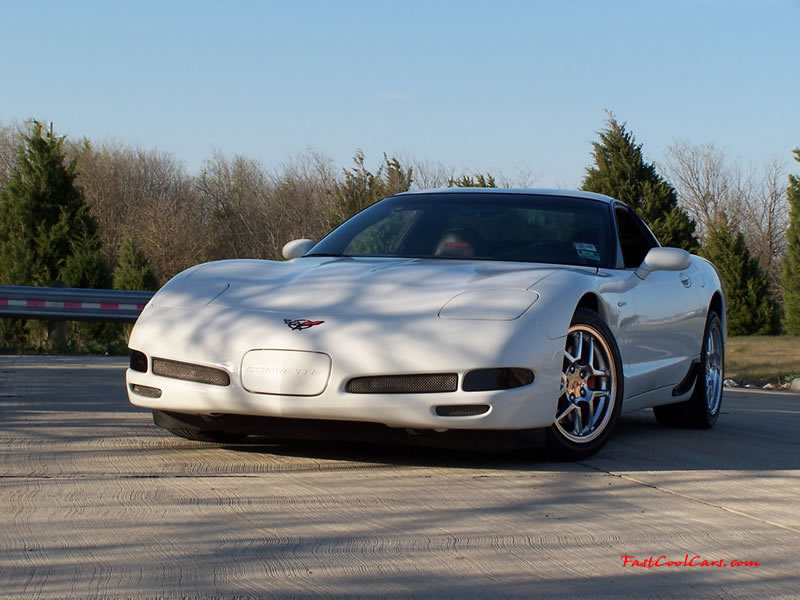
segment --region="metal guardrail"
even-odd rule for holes
[[[65,321],[93,321],[134,322],[142,310],[155,293],[148,291],[130,291],[66,288],[14,286],[0,286],[0,317]]]

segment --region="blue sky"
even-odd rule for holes
[[[661,161],[674,141],[712,142],[745,166],[778,157],[791,164],[791,149],[800,145],[800,6],[799,0],[529,1],[229,1],[49,2],[0,0],[0,124],[32,118],[55,122],[56,130],[73,138],[108,140],[172,153],[194,173],[214,151],[249,156],[273,167],[310,147],[330,157],[342,168],[360,147],[374,167],[383,153],[444,163],[460,170],[501,172],[512,180],[517,172],[531,172],[540,187],[578,187],[591,158],[591,144],[610,110],[629,125],[650,160]]]

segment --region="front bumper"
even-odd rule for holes
[[[156,410],[199,415],[247,415],[282,418],[377,423],[398,428],[431,429],[528,429],[546,427],[554,422],[564,341],[548,339],[534,320],[524,318],[514,321],[458,321],[427,317],[401,317],[390,321],[325,318],[325,326],[296,332],[285,327],[282,315],[205,306],[190,321],[179,309],[161,309],[142,316],[131,335],[130,346],[148,355],[223,369],[230,374],[230,385],[220,386],[181,380],[128,369],[126,376],[128,395],[132,404]],[[244,357],[251,351],[267,349],[323,353],[331,357],[330,373],[323,392],[313,395],[292,395],[276,393],[253,393],[243,382]],[[347,382],[354,377],[426,373],[457,373],[459,381],[456,392],[375,394],[351,393],[346,390]],[[534,383],[513,389],[465,392],[461,386],[465,372],[490,367],[527,367],[535,373]],[[489,410],[473,416],[440,416],[436,407],[456,405],[487,405]],[[133,385],[161,390],[158,398],[134,392]]]

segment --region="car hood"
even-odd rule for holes
[[[332,258],[309,257],[286,262],[246,260],[220,261],[199,266],[173,280],[176,288],[170,293],[171,282],[156,298],[156,304],[181,305],[181,296],[186,300],[204,295],[206,303],[248,310],[277,312],[304,318],[315,318],[326,315],[339,315],[437,313],[452,299],[466,292],[476,292],[488,298],[502,296],[501,290],[527,290],[552,273],[564,269],[551,265],[537,265],[503,262],[452,260],[336,257]]]

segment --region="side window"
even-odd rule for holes
[[[631,210],[621,207],[616,207],[615,212],[619,237],[625,268],[635,268],[639,267],[650,249],[657,246],[656,242],[652,236],[636,215]]]

